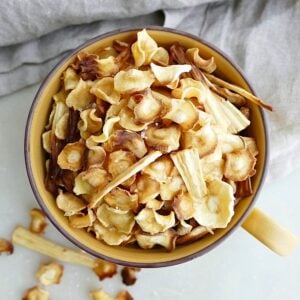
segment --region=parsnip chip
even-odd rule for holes
[[[146,174],[143,174],[138,177],[136,187],[138,194],[138,199],[139,203],[146,204],[149,200],[153,199],[159,195],[160,191],[160,186],[159,182],[152,178]]]
[[[114,89],[120,93],[124,94],[128,94],[140,91],[142,91],[151,86],[155,79],[153,73],[150,71],[143,71],[135,69],[131,69],[127,71],[123,71],[118,72],[114,78]]]
[[[162,105],[160,101],[153,97],[151,91],[148,90],[148,91],[142,94],[138,94],[131,97],[131,99],[134,99],[135,104],[133,109],[134,113],[134,116],[135,120],[141,123],[147,123],[152,122],[157,118],[159,117],[162,107]]]
[[[50,130],[47,131],[42,134],[42,140],[43,148],[46,152],[51,153],[51,135],[52,131]]]
[[[215,149],[217,145],[218,141],[217,135],[212,127],[208,124],[196,131],[191,130],[183,133],[182,136],[182,148],[186,149],[187,148],[192,148],[197,149],[198,152],[201,158],[213,152]]]
[[[131,295],[128,291],[124,290],[125,291],[120,291],[117,295],[115,299],[116,300],[133,300],[133,297]]]
[[[78,129],[80,130],[80,134],[82,138],[86,139],[92,134],[96,133],[100,131],[102,127],[102,119],[96,115],[96,110],[97,109],[93,108],[91,109],[87,109],[81,112],[80,115],[81,120],[78,123]]]
[[[209,232],[207,228],[203,226],[198,226],[194,228],[191,231],[184,235],[179,237],[176,241],[176,244],[179,245],[188,244],[201,238],[207,234]]]
[[[92,147],[99,143],[103,143],[108,140],[111,135],[113,131],[114,125],[119,122],[120,118],[118,117],[112,117],[108,119],[107,119],[103,127],[103,132],[99,135],[91,135],[86,141],[87,148],[92,149]]]
[[[122,282],[126,285],[134,285],[136,281],[137,280],[136,273],[140,271],[140,268],[130,267],[124,267],[121,272]]]
[[[161,182],[160,187],[160,196],[162,200],[166,200],[167,201],[172,200],[178,193],[186,191],[186,188],[184,183],[176,168],[174,168],[171,173],[170,176],[166,182]]]
[[[68,95],[68,92],[64,89],[66,88],[61,88],[53,97],[54,102],[57,104],[59,102],[61,102],[65,104],[66,103],[66,99]]]
[[[156,211],[161,209],[163,207],[164,203],[164,201],[159,200],[155,199],[151,199],[149,200],[148,200],[146,204],[146,208],[148,208],[152,209]]]
[[[164,232],[153,235],[152,235],[145,233],[137,233],[136,236],[137,242],[140,247],[144,249],[150,249],[154,247],[155,245],[159,245],[165,248],[169,251],[171,251],[175,249],[175,245],[177,237],[177,235],[175,231],[171,229],[169,229],[165,231]]]
[[[245,148],[245,143],[242,137],[241,136],[228,133],[221,132],[217,134],[218,136],[218,144],[223,154],[231,153],[232,152],[241,150]]]
[[[92,291],[89,293],[89,295],[93,300],[116,300],[111,296],[109,295],[102,289],[98,290]]]
[[[119,70],[119,68],[117,62],[116,57],[112,56],[110,56],[100,59],[96,59],[97,64],[99,72],[101,75],[102,76],[112,76],[116,74]]]
[[[87,194],[90,195],[98,189],[103,187],[108,184],[109,178],[108,174],[106,170],[100,167],[91,167],[91,168],[78,174],[75,179],[75,184],[73,190],[73,192],[77,195]]]
[[[60,139],[64,139],[66,138],[67,128],[67,122],[69,115],[69,110],[65,103],[62,102],[58,102],[55,107],[55,111],[53,116],[52,127],[52,133],[55,134],[56,137]]]
[[[35,233],[39,234],[43,233],[47,225],[45,213],[39,209],[35,208],[30,211],[31,218],[31,222],[29,227],[30,231]]]
[[[246,149],[245,149],[237,151],[226,154],[225,158],[224,175],[226,178],[235,181],[243,181],[247,179],[248,177],[252,176],[255,171],[256,158],[252,155],[250,151]]]
[[[168,52],[165,48],[161,47],[160,47],[156,49],[156,50],[153,54],[151,60],[153,62],[156,64],[163,66],[168,66],[169,64],[169,54]]]
[[[131,49],[134,60],[137,67],[144,65],[150,64],[151,60],[151,59],[155,54],[158,48],[157,44],[154,39],[151,38],[148,33],[144,28],[143,30],[137,33],[137,41],[132,45]]]
[[[180,125],[184,131],[192,128],[198,120],[199,118],[198,112],[196,108],[190,101],[175,99],[170,99],[169,103],[164,103],[165,107],[166,105],[167,113],[161,118],[163,119],[167,119],[172,121]]]
[[[117,116],[118,116],[120,112],[123,107],[127,106],[128,102],[128,99],[122,99],[116,104],[110,105],[110,106],[106,112],[105,119],[106,120],[112,117]]]
[[[180,222],[177,227],[176,232],[179,236],[181,236],[186,235],[192,231],[193,227],[193,226],[189,224],[185,221],[184,220],[180,220]]]
[[[137,209],[138,205],[138,195],[136,194],[132,194],[126,190],[117,187],[114,189],[108,194],[104,197],[104,201],[110,206],[116,209],[127,211],[131,210],[135,211]]]
[[[180,145],[179,144],[179,140],[181,135],[181,131],[178,125],[173,124],[167,127],[164,127],[160,128],[152,125],[148,127],[145,131],[145,135],[146,143],[148,146],[160,151],[167,153],[178,149]]]
[[[119,115],[120,119],[119,124],[125,129],[127,129],[136,132],[141,131],[147,127],[147,124],[137,122],[136,120],[135,122],[135,117],[134,113],[131,109],[127,107],[123,107],[120,112]]]
[[[74,228],[86,228],[92,226],[93,222],[97,219],[96,218],[92,210],[90,209],[88,209],[87,214],[82,216],[78,216],[76,215],[70,216],[69,221],[70,226]]]
[[[174,198],[174,200],[172,206],[176,215],[179,221],[180,220],[187,220],[193,217],[194,213],[195,213],[194,202],[189,193],[183,193],[178,195]]]
[[[26,291],[24,296],[23,296],[22,300],[49,300],[49,293],[46,291],[38,287],[35,287],[31,288]]]
[[[71,143],[67,144],[63,149],[58,156],[57,162],[59,166],[61,169],[65,169],[73,171],[77,171],[81,169],[83,164],[83,155],[85,150],[85,146],[82,142],[78,141],[80,142]]]
[[[98,259],[97,262],[96,266],[92,269],[101,281],[105,279],[106,278],[110,278],[117,274],[117,265],[113,263],[100,259]]]
[[[200,159],[202,167],[202,170],[203,176],[205,180],[217,178],[218,179],[223,179],[224,167],[225,160],[222,158],[222,154],[221,147],[217,146],[213,153],[207,155]]]
[[[197,202],[195,206],[196,211],[194,215],[195,220],[201,225],[211,229],[218,228],[225,228],[230,221],[234,213],[234,199],[233,190],[231,185],[221,180],[217,179],[212,180],[207,182],[207,193],[204,198],[201,199],[201,201]]]
[[[183,73],[189,72],[191,70],[191,66],[189,65],[172,65],[164,67],[151,63],[151,69],[154,74],[156,79],[158,80],[160,84],[167,87],[171,89],[175,89],[177,87],[179,80],[180,75]]]
[[[151,234],[151,235],[166,231],[168,229],[174,226],[175,224],[175,216],[173,211],[171,211],[169,215],[162,215],[158,214],[155,210],[148,208],[143,208],[135,218],[136,221],[143,231]]]
[[[202,58],[199,53],[199,49],[197,48],[191,48],[186,51],[186,53],[187,57],[199,68],[209,73],[211,73],[215,71],[216,67],[215,60],[214,62],[214,57],[209,58],[211,59],[207,59],[207,60]]]
[[[55,136],[60,139],[63,140],[67,138],[67,129],[69,116],[69,112],[66,112],[59,120],[56,124],[55,131]]]
[[[71,216],[77,214],[81,211],[86,208],[86,205],[83,200],[82,200],[71,193],[64,193],[60,190],[58,195],[56,199],[56,203],[59,209],[63,210],[65,212],[64,216]]]
[[[112,246],[116,246],[130,239],[131,235],[126,234],[118,231],[116,228],[112,227],[107,227],[103,226],[100,222],[95,222],[93,225],[93,231],[95,232],[96,238],[102,240],[107,244]]]
[[[10,241],[0,238],[0,255],[4,253],[10,255],[12,254],[14,249],[13,245]]]
[[[106,153],[104,149],[100,146],[92,146],[90,150],[88,152],[87,158],[87,162],[86,166],[87,168],[94,167],[98,167],[102,166],[104,162],[106,157]]]
[[[255,139],[250,137],[241,137],[243,140],[246,146],[246,147],[254,157],[258,155],[259,152],[258,149]]]
[[[64,83],[64,87],[66,91],[75,89],[77,85],[79,82],[80,78],[74,69],[70,67],[68,67],[64,73],[63,76]]]
[[[95,96],[90,93],[90,91],[91,83],[87,81],[80,79],[75,89],[72,90],[68,95],[66,99],[66,105],[75,109],[80,111],[86,108],[89,104],[95,100]]]
[[[93,94],[99,98],[111,104],[118,104],[120,100],[120,93],[114,89],[114,78],[110,77],[105,77],[95,82],[90,90],[90,93]]]
[[[143,174],[147,174],[152,178],[159,182],[167,182],[169,178],[174,167],[174,165],[171,159],[167,156],[163,156],[152,163],[145,168],[142,172]]]
[[[125,211],[117,209],[110,207],[106,204],[102,204],[97,210],[97,218],[100,222],[102,224],[106,227],[110,228],[114,228],[119,232],[127,234],[130,234],[132,230],[135,223],[134,216],[134,214],[130,211]]]
[[[112,152],[118,150],[127,150],[133,153],[136,157],[140,158],[144,156],[147,152],[147,149],[143,139],[140,134],[126,130],[117,130],[114,135],[113,134],[104,146],[105,150],[109,152]]]
[[[42,285],[46,286],[55,284],[59,284],[62,276],[63,274],[64,267],[60,264],[54,262],[46,264],[42,264],[39,269],[36,273],[36,276],[38,280]]]

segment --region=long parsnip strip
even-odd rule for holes
[[[95,195],[89,205],[89,208],[93,208],[97,206],[105,195],[106,195],[116,187],[128,179],[132,176],[139,172],[163,154],[159,151],[154,151],[145,156],[127,169],[123,172],[121,173],[117,176],[101,190],[100,190],[98,194]]]
[[[88,267],[93,268],[97,265],[97,261],[93,258],[86,254],[79,252],[74,251],[63,246],[57,244],[38,235],[33,233],[19,225],[13,232],[12,239],[13,243],[18,244],[25,247],[45,255],[56,259],[65,262],[83,265]]]
[[[210,80],[210,81],[228,89],[237,93],[243,96],[247,99],[259,106],[260,106],[270,111],[274,110],[273,109],[272,106],[269,105],[265,103],[258,98],[253,95],[247,91],[240,87],[233,84],[231,84],[213,75],[206,73],[203,74]]]

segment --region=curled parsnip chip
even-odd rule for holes
[[[106,278],[110,278],[117,274],[117,265],[113,263],[100,259],[98,259],[97,262],[96,266],[92,269],[101,281],[105,279]]]
[[[119,114],[120,119],[119,124],[125,129],[131,130],[136,132],[141,131],[147,127],[147,124],[141,123],[137,121],[135,121],[135,117],[134,113],[130,108],[126,107],[122,108]]]
[[[0,238],[0,255],[4,253],[9,254],[9,255],[13,253],[14,248],[12,243],[10,241]]]
[[[172,121],[178,124],[182,127],[183,130],[187,130],[192,128],[198,120],[199,118],[198,112],[195,106],[189,101],[177,99],[170,99],[170,101],[168,102],[164,102],[164,106],[166,107],[167,113],[161,118],[163,119],[167,119]]]
[[[42,140],[43,148],[46,152],[51,153],[51,138],[52,130],[49,130],[45,132],[42,135]]]
[[[184,220],[180,220],[179,224],[177,225],[176,232],[179,236],[182,236],[187,234],[191,232],[193,228],[193,226],[189,224],[185,221]]]
[[[22,298],[22,300],[49,300],[49,293],[46,291],[38,287],[33,287],[27,290],[26,290],[25,294]]]
[[[197,149],[198,152],[201,158],[213,152],[215,149],[217,145],[218,141],[217,135],[214,130],[210,124],[208,124],[196,131],[191,130],[183,133],[182,136],[182,148],[192,148]]]
[[[155,79],[153,73],[150,71],[143,71],[135,69],[131,69],[127,71],[123,71],[118,72],[114,78],[114,89],[120,93],[124,94],[128,94],[140,91],[142,91],[151,86]]]
[[[199,53],[199,49],[197,48],[191,48],[186,51],[186,53],[187,57],[199,68],[209,73],[211,73],[215,71],[216,67],[215,60],[214,62],[214,57],[209,58],[211,59],[207,59],[207,60],[202,58]]]
[[[148,200],[146,204],[146,208],[154,209],[156,211],[161,209],[164,205],[164,201],[159,200],[155,199],[151,199],[149,200]]]
[[[128,102],[128,99],[121,99],[118,104],[116,104],[110,105],[110,106],[106,112],[105,119],[106,120],[112,117],[119,115],[119,113],[123,107],[127,106]]]
[[[146,204],[149,200],[153,199],[159,195],[160,191],[160,186],[159,182],[152,178],[146,174],[140,174],[142,175],[138,176],[136,187],[138,194],[138,199],[139,203]]]
[[[246,149],[242,149],[244,150],[234,151],[236,152],[227,153],[225,157],[224,176],[228,179],[235,181],[243,181],[252,176],[255,174],[255,170],[256,158],[252,155],[250,151]]]
[[[161,182],[160,187],[160,196],[162,200],[167,200],[165,201],[172,200],[178,193],[186,191],[186,188],[184,183],[176,168],[174,168],[171,173],[170,176],[166,182]]]
[[[158,48],[157,44],[154,39],[151,38],[148,33],[144,28],[143,30],[137,33],[137,40],[134,44],[133,42],[131,49],[134,60],[137,67],[144,65],[150,64],[151,60],[151,59],[155,54]]]
[[[133,153],[136,157],[140,158],[144,156],[147,152],[147,149],[144,141],[140,134],[126,130],[117,130],[104,145],[105,150],[109,152],[112,152],[118,150],[127,150]]]
[[[111,207],[106,204],[102,204],[97,210],[97,218],[100,222],[100,223],[106,227],[110,228],[114,228],[119,232],[127,234],[130,234],[132,230],[135,223],[134,216],[134,214],[130,211],[125,211],[117,209],[115,209]]]
[[[148,91],[142,94],[137,94],[131,97],[132,100],[133,98],[134,104],[134,109],[133,107],[134,116],[135,120],[136,120],[141,123],[147,123],[152,122],[157,118],[159,117],[162,107],[162,106],[161,102],[157,99],[153,97],[151,91],[148,90]]]
[[[112,56],[108,56],[108,57],[100,59],[96,59],[98,67],[99,73],[103,76],[112,76],[116,74],[119,70],[119,68],[117,62],[116,57]]]
[[[189,193],[183,193],[178,195],[174,198],[174,200],[172,206],[176,215],[179,221],[180,220],[187,220],[193,217],[193,216],[195,212],[194,204],[194,200],[192,198]]]
[[[67,129],[69,116],[69,112],[66,112],[59,120],[56,124],[55,131],[55,133],[54,131],[56,137],[62,140],[67,138]]]
[[[114,89],[114,78],[110,77],[105,77],[95,82],[90,90],[90,93],[93,94],[99,98],[111,104],[118,104],[120,99],[120,93]]]
[[[114,189],[108,194],[104,197],[104,201],[110,206],[116,209],[127,211],[131,210],[135,211],[137,209],[138,205],[138,195],[136,194],[132,194],[128,191],[117,187]]]
[[[47,225],[45,213],[39,209],[35,208],[30,211],[31,218],[31,222],[29,227],[30,231],[35,233],[39,234],[43,233]]]
[[[246,148],[245,143],[242,137],[238,135],[236,135],[224,132],[219,132],[218,134],[217,132],[218,138],[218,144],[223,154],[225,154],[236,151],[242,150],[242,149]]]
[[[96,221],[93,225],[93,229],[92,230],[95,234],[97,239],[102,240],[109,245],[114,246],[120,245],[122,243],[130,239],[131,235],[126,234],[118,231],[115,227],[106,227],[101,224],[101,223]]]
[[[207,182],[207,193],[201,200],[196,203],[195,207],[196,211],[194,215],[195,220],[201,225],[211,229],[218,228],[225,228],[230,221],[234,213],[234,197],[233,190],[231,185],[221,180],[217,179],[212,180]]]
[[[68,95],[66,99],[66,105],[75,109],[76,110],[82,110],[86,108],[89,104],[95,100],[95,96],[92,94],[90,92],[91,83],[87,81],[80,79],[75,89],[72,90]]]
[[[73,68],[69,67],[70,68],[67,68],[63,75],[64,85],[64,87],[66,91],[75,89],[76,87],[79,82],[80,78],[76,72]]]
[[[189,65],[172,65],[164,67],[151,63],[151,69],[159,83],[171,89],[175,89],[177,87],[179,80],[180,75],[183,73],[189,72],[191,70],[191,66]]]
[[[154,53],[153,53],[151,61],[155,63],[162,66],[168,66],[169,64],[169,55],[168,51],[164,48],[162,47],[158,47]]]
[[[140,271],[140,268],[130,267],[124,267],[121,272],[122,282],[126,285],[134,285],[136,281],[137,280],[136,273]]]
[[[143,231],[151,234],[151,235],[166,231],[168,229],[174,226],[175,224],[175,216],[173,211],[171,211],[169,215],[161,215],[157,213],[154,209],[147,208],[143,208],[135,218],[136,221]]]
[[[134,300],[133,298],[129,292],[125,290],[121,291],[117,294],[117,295],[115,299],[116,300]]]
[[[98,144],[99,143],[103,143],[108,140],[111,135],[113,131],[114,125],[119,122],[120,118],[116,116],[117,117],[112,117],[106,120],[103,127],[103,130],[101,134],[97,136],[95,135],[91,135],[86,141],[87,148],[92,149],[92,147]]]
[[[69,110],[65,103],[61,102],[57,102],[59,103],[56,103],[54,112],[53,116],[52,125],[52,130],[53,134],[58,135],[57,137],[61,139],[64,139],[65,137],[67,126],[65,119],[69,116]]]
[[[246,146],[246,147],[254,157],[258,155],[259,152],[258,149],[255,139],[250,137],[242,137],[243,140]]]
[[[78,174],[75,179],[75,184],[73,190],[76,195],[80,195],[85,194],[91,195],[95,190],[103,187],[108,183],[109,179],[109,178],[108,174],[106,170],[100,167],[91,167],[91,168]]]
[[[221,179],[223,178],[224,168],[224,159],[222,158],[222,154],[221,147],[217,146],[213,153],[209,154],[202,158],[201,159],[202,170],[203,176],[205,180],[214,178]]]
[[[163,156],[152,163],[145,168],[142,172],[143,174],[147,174],[152,178],[159,182],[167,182],[170,176],[173,169],[174,165],[171,159],[167,156]]]
[[[71,193],[64,193],[60,190],[58,195],[56,199],[56,203],[59,209],[63,210],[65,212],[64,216],[71,216],[77,214],[87,207],[86,206],[86,205],[83,200],[82,200]]]
[[[93,300],[116,300],[113,297],[108,294],[102,289],[98,290],[95,290],[90,292],[89,295]]]
[[[135,156],[132,152],[128,151],[121,150],[117,150],[109,154],[108,163],[108,170],[110,174],[114,177],[115,177],[126,170],[129,166],[133,165],[136,161],[136,157]],[[131,186],[135,180],[135,175],[130,178],[121,184],[124,186]]]
[[[97,109],[93,108],[91,109],[87,109],[81,112],[80,115],[81,120],[78,123],[78,129],[80,130],[80,134],[82,138],[86,139],[92,134],[96,133],[101,130],[102,126],[102,119],[96,115],[96,110]]]
[[[80,216],[74,215],[69,218],[69,223],[71,227],[76,228],[84,228],[92,226],[93,222],[97,219],[96,218],[92,210],[90,209],[88,209],[87,214],[82,216]]]
[[[194,228],[191,231],[184,235],[177,238],[176,243],[178,245],[188,244],[194,241],[199,239],[204,236],[209,232],[207,228],[203,226],[198,226]]]
[[[61,88],[54,96],[53,94],[53,99],[55,103],[61,102],[65,104],[67,96],[68,96],[68,92],[64,89],[66,88]]]
[[[176,232],[171,229],[169,229],[165,231],[164,232],[153,235],[152,235],[145,233],[137,233],[136,236],[137,242],[140,247],[144,249],[150,249],[154,247],[155,245],[159,245],[165,248],[169,251],[170,251],[174,250],[176,242],[177,236]]]
[[[54,284],[59,284],[62,276],[63,274],[64,267],[60,264],[54,262],[46,264],[42,264],[39,269],[36,273],[36,276],[39,281],[42,285],[46,286]]]
[[[181,131],[178,125],[173,124],[167,127],[163,127],[161,128],[154,126],[153,125],[148,127],[145,131],[145,135],[146,143],[148,146],[160,151],[167,153],[178,149],[180,145],[179,144],[180,137],[181,135]]]
[[[57,162],[59,166],[61,169],[65,169],[73,171],[77,171],[81,169],[83,164],[83,156],[85,149],[85,145],[80,141],[78,142],[70,143],[65,146],[58,156]]]

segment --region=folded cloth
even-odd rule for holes
[[[255,0],[251,1],[243,0],[216,1],[212,0],[122,0],[71,0],[60,1],[34,0],[30,1],[14,0],[2,0],[0,6],[0,95],[4,95],[41,80],[60,59],[76,46],[97,35],[118,28],[123,28],[136,26],[159,25],[176,28],[195,34],[216,45],[229,55],[244,71],[260,97],[274,107],[274,113],[266,113],[270,139],[270,158],[269,179],[285,175],[300,166],[300,117],[300,103],[297,97],[300,93],[300,77],[298,73],[300,58],[299,44],[300,36],[300,2],[296,0]]]

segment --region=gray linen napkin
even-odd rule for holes
[[[270,137],[270,166],[269,179],[285,175],[300,166],[300,108],[300,76],[298,72],[300,65],[300,1],[294,0],[235,0],[220,1],[208,0],[141,0],[109,0],[77,0],[73,1],[67,0],[34,0],[30,1],[14,0],[2,0],[0,4],[0,95],[4,95],[41,80],[62,56],[73,48],[96,35],[118,28],[152,25],[161,25],[180,29],[197,35],[216,45],[228,54],[245,72],[252,83],[258,95],[273,106],[276,111],[267,114]]]

